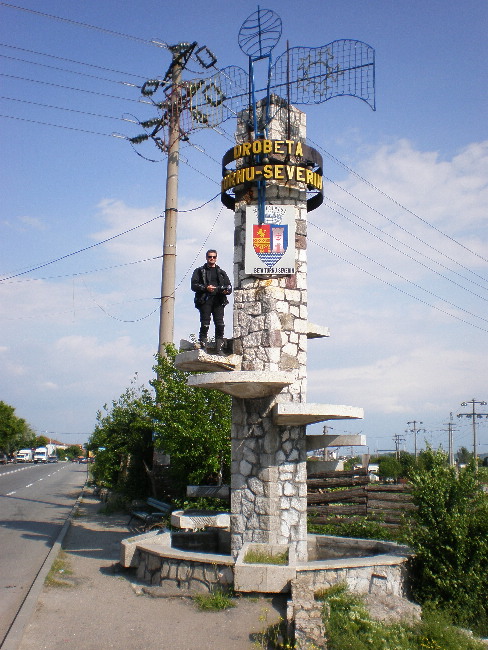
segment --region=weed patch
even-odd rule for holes
[[[211,593],[205,594],[199,594],[193,597],[196,603],[199,610],[206,611],[219,611],[235,607],[235,603],[230,593],[220,588],[215,588]]]
[[[49,587],[69,587],[74,585],[69,579],[73,574],[69,564],[69,559],[66,553],[61,550],[55,559],[45,580],[45,585]]]
[[[244,563],[255,564],[261,564],[284,565],[288,564],[288,550],[284,551],[280,553],[273,554],[262,550],[252,549],[248,550],[244,558]]]

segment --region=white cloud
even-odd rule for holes
[[[472,394],[482,399],[488,378],[482,359],[487,355],[486,335],[430,307],[428,303],[488,329],[488,324],[467,315],[460,308],[485,316],[485,302],[406,257],[325,206],[308,217],[326,232],[309,227],[309,313],[311,321],[331,327],[331,339],[309,343],[309,401],[344,403],[365,408],[364,432],[386,415],[394,422],[437,413],[443,417],[461,400]],[[152,262],[132,265],[83,276],[0,284],[2,377],[1,384],[3,399],[17,407],[19,414],[45,430],[83,430],[93,425],[97,408],[120,395],[138,370],[142,382],[152,376],[153,355],[157,346],[158,313],[138,321],[159,306],[161,259]],[[486,298],[485,282],[473,273],[488,276],[485,262],[467,252],[388,199],[386,193],[446,233],[486,256],[486,229],[488,143],[472,143],[451,160],[444,160],[435,152],[420,152],[405,140],[373,150],[357,169],[385,194],[381,194],[351,174],[339,181],[355,198],[327,182],[325,196],[370,222],[385,232],[440,261],[452,270],[443,269],[424,257],[422,261]],[[233,214],[216,201],[192,212],[202,201],[181,198],[178,220],[175,341],[198,331],[198,319],[189,285],[192,269],[204,262],[204,251],[212,246],[219,250],[219,263],[232,276],[233,238]],[[162,255],[164,219],[160,219],[93,249],[93,257],[77,258],[75,269],[101,268]],[[163,210],[157,206],[130,206],[121,198],[100,200],[93,222],[93,241],[101,241],[158,216]],[[436,252],[384,219],[384,214],[441,252]],[[376,261],[431,292],[432,296],[374,263]],[[369,260],[327,236],[327,232],[368,256]],[[399,291],[365,273],[362,268],[398,287]],[[226,311],[227,335],[231,335],[231,308]],[[319,244],[345,259],[341,260],[312,242]],[[458,307],[451,307],[440,301],[441,296]]]

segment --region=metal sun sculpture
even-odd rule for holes
[[[281,18],[274,11],[266,9],[259,9],[249,16],[240,28],[238,39],[239,45],[244,54],[255,60],[268,56],[281,38],[282,24]]]
[[[152,139],[161,150],[167,150],[169,125],[177,117],[181,139],[187,139],[190,132],[199,128],[215,127],[246,109],[251,109],[255,138],[263,137],[270,117],[268,112],[263,123],[259,124],[256,117],[256,96],[264,93],[268,101],[270,91],[293,104],[319,104],[339,96],[352,96],[363,100],[375,111],[375,60],[374,49],[364,42],[347,39],[336,40],[319,47],[300,46],[289,48],[272,63],[271,54],[281,36],[281,19],[274,11],[260,8],[245,20],[240,29],[238,39],[240,48],[249,58],[249,71],[233,65],[216,71],[212,76],[180,82],[176,88],[170,81],[175,64],[185,69],[190,60],[195,60],[204,69],[215,67],[216,59],[206,46],[197,48],[197,43],[182,44],[168,48],[173,52],[173,61],[163,79],[148,80],[140,89],[144,97],[152,99],[158,90],[163,93],[163,99],[153,102],[159,116],[139,123],[146,132],[128,140],[135,144]],[[255,89],[254,81],[254,63],[263,59],[269,60],[266,88]]]

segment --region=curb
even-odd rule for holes
[[[34,581],[29,589],[27,594],[18,611],[0,647],[3,650],[18,650],[26,627],[30,621],[37,605],[38,600],[44,586],[44,582],[48,574],[54,560],[61,549],[65,537],[71,525],[74,516],[79,508],[87,486],[85,483],[58,536],[40,568]]]

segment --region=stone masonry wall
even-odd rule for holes
[[[214,591],[216,586],[224,589],[232,588],[234,579],[232,565],[206,560],[198,561],[194,559],[190,560],[168,557],[141,550],[138,560],[137,578],[153,586],[166,587],[172,592],[176,589],[184,591],[205,593]]]
[[[295,381],[276,397],[250,400],[233,398],[232,435],[231,528],[233,554],[237,555],[244,542],[254,542],[288,545],[291,557],[306,561],[306,467],[305,426],[276,426],[272,419],[272,407],[277,402],[306,402],[307,320],[306,193],[292,184],[286,188],[270,181],[266,190],[266,203],[296,206],[296,275],[260,278],[246,275],[244,271],[245,237],[245,210],[247,205],[257,205],[256,189],[239,192],[236,187],[234,270],[234,352],[242,355],[242,371],[285,371],[295,374]],[[305,115],[293,107],[289,113],[281,98],[274,98],[271,113],[275,115],[268,132],[268,139],[305,139]],[[248,126],[248,116],[245,111],[238,121],[237,144],[252,139]]]

